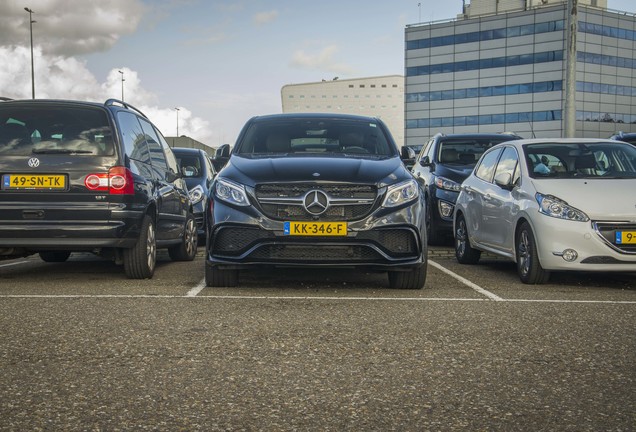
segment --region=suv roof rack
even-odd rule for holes
[[[148,118],[142,111],[135,107],[123,101],[116,99],[112,98],[107,100],[106,100],[104,104],[106,106],[111,106],[118,105],[123,107],[127,109],[133,110],[140,114],[145,118],[148,119]]]

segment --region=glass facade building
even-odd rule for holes
[[[421,144],[437,132],[454,133],[514,131],[524,137],[562,137],[564,119],[567,22],[566,4],[434,23],[409,25],[405,31],[405,142],[410,145]],[[608,137],[617,131],[636,132],[636,18],[634,14],[589,7],[579,4],[578,15],[576,85],[576,137]]]

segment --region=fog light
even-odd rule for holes
[[[453,213],[454,206],[448,203],[443,201],[439,201],[439,211],[442,217],[447,218],[451,217]]]
[[[569,262],[573,262],[574,261],[578,258],[578,254],[575,250],[571,249],[567,249],[562,252],[562,257],[565,261]]]

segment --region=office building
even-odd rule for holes
[[[383,76],[353,79],[334,79],[318,82],[284,85],[281,91],[282,109],[284,113],[318,112],[333,112],[380,117],[390,130],[398,146],[402,146],[404,141],[404,77],[400,75]]]
[[[563,137],[566,78],[566,51],[568,12],[566,2],[551,0],[472,0],[453,21],[408,25],[405,30],[405,140],[408,145],[421,144],[437,132],[453,133],[514,131],[525,137]],[[607,137],[617,131],[636,132],[636,16],[632,13],[606,10],[606,0],[579,0],[576,39],[576,137]]]

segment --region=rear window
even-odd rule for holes
[[[82,108],[59,106],[24,106],[18,107],[8,104],[0,104],[0,156],[13,156],[45,154],[94,155],[114,155],[113,140],[107,117],[104,111],[93,108]]]
[[[292,153],[296,155],[314,155],[337,154],[356,157],[379,157],[394,156],[396,152],[385,135],[380,125],[374,122],[366,121],[335,119],[312,119],[301,118],[295,119],[255,122],[247,131],[243,140],[237,147],[237,153],[241,155],[267,156],[272,155],[284,155]]]
[[[510,140],[510,138],[503,137],[499,138],[471,138],[445,139],[440,142],[438,149],[438,162],[445,164],[468,165],[475,165],[483,153],[488,149],[499,143]]]
[[[194,177],[196,178],[203,177],[204,169],[201,163],[201,160],[197,154],[187,153],[181,153],[177,151],[174,151],[182,175],[187,178]]]

